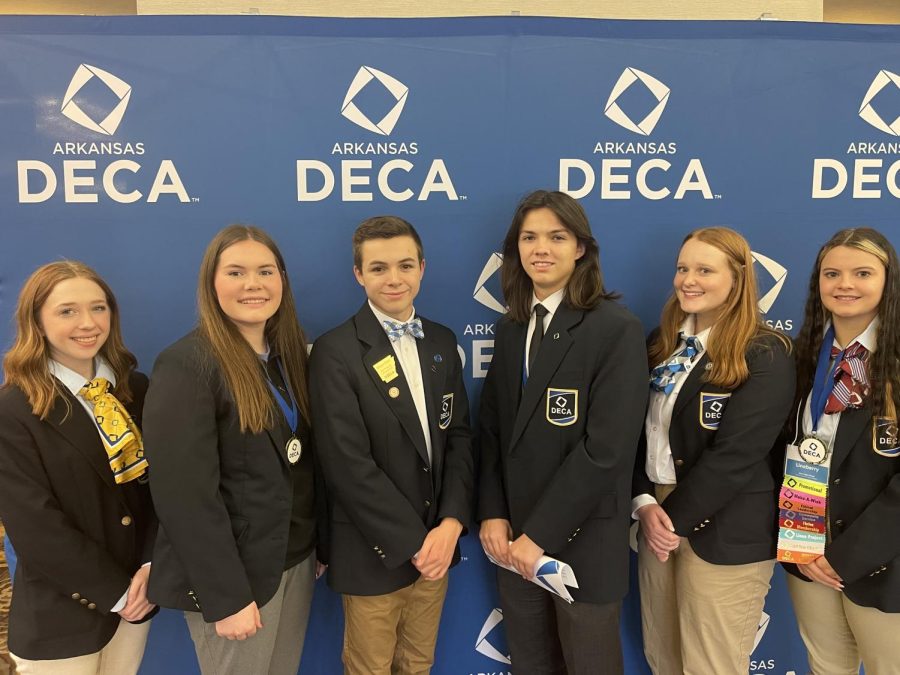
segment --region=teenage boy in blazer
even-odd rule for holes
[[[369,298],[355,316],[316,340],[311,358],[310,375],[313,427],[331,506],[328,584],[343,596],[345,627],[343,658],[346,673],[364,675],[428,673],[431,667],[442,605],[447,589],[447,569],[459,559],[458,540],[470,518],[473,487],[473,464],[467,402],[455,337],[450,330],[416,315],[413,305],[425,267],[420,238],[412,226],[398,217],[382,216],[363,221],[353,236],[354,274]]]
[[[639,320],[603,290],[597,245],[582,207],[565,193],[537,191],[520,203],[505,239],[502,278],[509,314],[499,322],[494,355],[483,389],[480,413],[480,478],[478,512],[483,546],[494,559],[515,566],[517,574],[498,567],[498,584],[509,646],[517,675],[622,673],[623,666],[619,634],[619,609],[628,588],[630,479],[646,403],[644,336]],[[531,582],[537,562],[543,553],[571,565],[580,586],[571,590],[575,603],[571,606]]]

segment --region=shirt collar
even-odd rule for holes
[[[536,304],[542,304],[548,312],[551,315],[555,314],[559,307],[565,295],[565,287],[553,293],[543,300],[539,300],[533,293],[531,307],[532,313]]]
[[[879,317],[876,315],[861,334],[852,340],[858,342],[870,353],[874,352],[877,347],[877,334],[880,321]],[[831,325],[830,319],[825,326],[825,333],[829,329]],[[839,349],[842,349],[835,338],[833,345]]]
[[[385,320],[393,323],[397,323],[397,320],[380,311],[371,301],[368,301],[369,306],[379,323],[382,325]],[[411,306],[411,312],[407,319],[399,323],[406,323],[415,317],[415,308]]]
[[[49,372],[55,377],[76,397],[87,382],[83,376],[54,360],[49,360]],[[114,387],[116,383],[116,377],[111,367],[106,360],[99,356],[95,358],[95,378],[102,377],[110,382],[111,387]]]
[[[695,336],[700,342],[705,352],[709,347],[709,340],[712,328],[712,326],[705,329],[698,334],[694,333],[696,316],[692,314],[687,316],[680,328],[680,332],[684,334],[684,336]]]

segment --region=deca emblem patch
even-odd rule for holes
[[[573,424],[577,421],[578,415],[578,389],[547,388],[546,417],[547,421],[557,426],[568,426]]]
[[[898,438],[898,424],[896,419],[887,417],[876,417],[873,421],[873,450],[878,454],[887,457],[895,457],[900,456],[900,438]]]
[[[717,430],[724,410],[731,395],[730,393],[711,393],[701,392],[699,416],[700,425],[705,429],[712,430]]]
[[[448,428],[452,419],[454,394],[452,393],[443,395],[442,399],[441,408],[439,419],[439,428],[443,430]]]

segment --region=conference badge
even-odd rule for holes
[[[546,417],[547,421],[556,426],[569,426],[576,423],[578,416],[578,389],[547,388]]]

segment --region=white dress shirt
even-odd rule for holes
[[[397,357],[411,393],[424,435],[429,463],[432,459],[432,443],[427,413],[424,385],[417,347],[417,339],[405,332],[399,340],[391,341],[391,345]],[[378,322],[383,326],[384,321],[398,322],[397,320],[383,313],[369,301],[369,305]],[[408,318],[400,323],[408,322],[415,317],[415,311],[413,307]]]
[[[534,294],[531,303],[531,313],[526,334],[525,353],[525,368],[526,376],[529,376],[528,368],[531,338],[535,330],[536,318],[536,314],[533,308],[538,304],[542,304],[548,313],[543,317],[543,333],[546,335],[548,328],[564,297],[565,291],[565,287],[549,295],[545,300],[539,300]]]
[[[702,347],[691,361],[685,363],[685,370],[675,373],[673,379],[674,387],[668,395],[651,388],[647,415],[645,419],[646,453],[645,469],[648,477],[654,484],[667,485],[676,485],[676,474],[669,439],[669,432],[673,410],[678,396],[689,375],[709,348],[711,327],[695,335]],[[634,518],[637,510],[643,506],[657,503],[655,496],[648,494],[642,494],[632,498],[632,513]],[[681,326],[680,330],[686,337],[694,334],[695,317],[691,314]],[[686,341],[682,340],[677,345],[674,352],[667,358],[666,362],[684,349]]]

